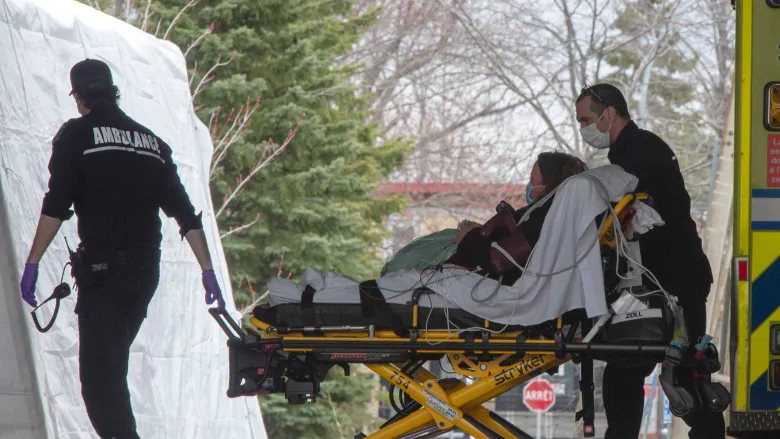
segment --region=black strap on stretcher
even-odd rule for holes
[[[312,322],[316,321],[314,316],[313,303],[314,294],[316,293],[316,289],[307,284],[301,296],[300,308],[305,322]],[[321,332],[318,330],[312,331],[304,332],[304,336],[322,336]]]
[[[393,312],[386,300],[375,280],[367,280],[359,284],[360,294],[361,312],[364,317],[369,318],[386,318],[391,328],[397,336],[403,337],[405,332],[402,322],[399,316]]]
[[[301,307],[304,309],[311,310],[313,303],[313,298],[316,291],[311,285],[306,285],[301,297]]]

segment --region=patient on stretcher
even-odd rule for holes
[[[585,171],[587,167],[581,160],[574,156],[560,152],[545,152],[540,154],[533,166],[530,179],[526,189],[526,200],[529,205],[516,210],[503,201],[496,209],[497,214],[483,225],[470,223],[459,228],[457,251],[445,262],[474,270],[480,274],[486,274],[489,278],[498,280],[504,285],[513,285],[522,275],[521,270],[496,248],[490,246],[494,241],[521,266],[525,266],[532,250],[539,240],[543,224],[552,203],[554,195],[543,205],[532,212],[526,221],[520,222],[524,215],[534,203],[549,194],[568,178]]]
[[[298,283],[285,279],[273,279],[270,285],[268,302],[254,312],[258,318],[292,326],[307,325],[336,325],[369,320],[373,314],[365,311],[383,308],[388,315],[400,313],[413,302],[413,296],[421,290],[428,292],[419,301],[421,315],[433,317],[419,324],[429,329],[450,329],[453,315],[461,313],[472,317],[468,321],[483,319],[501,326],[530,326],[544,323],[575,310],[584,310],[588,317],[597,317],[607,313],[603,264],[596,217],[609,211],[610,206],[635,190],[637,179],[617,166],[610,165],[577,173],[546,196],[534,195],[536,202],[522,216],[530,216],[542,208],[546,210],[535,246],[524,267],[525,274],[510,284],[462,266],[447,264],[443,267],[394,271],[372,280],[357,281],[334,273],[323,274],[312,268],[308,269]],[[651,227],[657,214],[649,208],[641,210],[650,214],[648,220],[637,215],[633,221]],[[348,318],[346,309],[355,309],[356,316]],[[641,263],[638,251],[631,258]],[[435,315],[444,315],[445,319],[436,319]],[[433,324],[438,320],[445,325]]]

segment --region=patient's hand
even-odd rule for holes
[[[456,239],[456,243],[460,243],[463,238],[467,234],[473,229],[483,226],[480,224],[466,220],[458,226],[458,234]]]

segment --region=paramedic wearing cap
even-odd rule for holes
[[[39,262],[62,224],[75,213],[78,219],[78,234],[81,241],[74,270],[78,292],[76,307],[79,329],[79,360],[81,391],[90,420],[101,438],[138,438],[127,382],[129,350],[146,315],[148,306],[157,288],[160,274],[161,230],[160,210],[177,221],[182,239],[186,238],[201,267],[207,305],[217,301],[220,310],[224,310],[224,302],[214,274],[202,224],[178,176],[170,147],[151,131],[126,115],[118,106],[119,93],[108,66],[100,61],[87,59],[73,66],[70,76],[73,97],[81,117],[65,122],[53,139],[48,190],[43,199],[40,219],[21,282],[22,298],[33,307],[36,303],[34,294]]]
[[[613,85],[600,84],[583,89],[576,102],[576,115],[584,142],[595,148],[608,150],[608,160],[637,177],[639,181],[637,191],[646,192],[651,196],[654,209],[660,214],[665,224],[643,235],[639,242],[642,264],[653,274],[664,289],[677,297],[683,310],[690,344],[696,344],[706,331],[706,302],[713,279],[711,269],[691,214],[691,201],[675,154],[661,138],[649,131],[640,129],[630,117],[626,101],[621,92]],[[635,438],[639,436],[644,403],[644,379],[652,373],[655,365],[630,367],[607,363],[603,378],[603,396],[608,426],[605,438]],[[726,438],[723,414],[706,411],[696,411],[682,419],[691,427],[689,438]],[[644,281],[650,288],[658,289],[652,281]]]

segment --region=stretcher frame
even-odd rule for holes
[[[283,386],[290,404],[316,401],[319,384],[301,383],[288,378],[284,385],[274,383],[270,391],[262,386],[269,386],[266,374],[273,368],[274,355],[283,353],[312,365],[310,377],[317,377],[316,367],[339,365],[349,374],[349,364],[362,364],[412,399],[413,412],[397,414],[371,435],[357,434],[355,439],[417,439],[433,437],[457,428],[478,439],[509,438],[527,439],[531,437],[495,413],[483,407],[484,403],[544,373],[551,373],[558,367],[573,359],[581,364],[581,382],[582,410],[576,414],[576,420],[583,419],[585,437],[594,436],[593,358],[602,354],[639,357],[658,363],[675,355],[669,344],[622,344],[583,342],[581,337],[574,337],[579,327],[583,335],[592,329],[593,320],[585,318],[574,321],[565,329],[563,317],[559,317],[544,336],[534,335],[533,328],[497,333],[485,331],[454,336],[446,330],[427,330],[418,326],[418,299],[425,292],[421,289],[413,293],[413,325],[402,338],[393,330],[376,330],[372,327],[275,327],[252,316],[248,320],[247,328],[242,329],[227,313],[220,314],[213,308],[209,310],[228,337],[230,356],[230,380],[227,396],[231,398],[281,392]],[[468,385],[458,380],[440,379],[422,366],[413,373],[405,371],[403,363],[447,356],[455,371],[476,381]],[[629,205],[634,201],[647,199],[646,194],[625,195],[613,208],[623,229],[630,221]],[[611,215],[607,215],[600,231],[600,244],[614,249],[619,237],[614,234]]]

